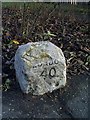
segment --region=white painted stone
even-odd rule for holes
[[[21,45],[16,52],[15,56],[15,60],[14,64],[16,72],[16,76],[20,84],[21,88],[24,93],[29,93],[29,92],[33,94],[34,95],[43,95],[44,93],[51,92],[56,89],[58,89],[64,86],[65,86],[66,82],[66,67],[65,58],[61,49],[56,46],[50,42],[48,41],[42,41],[38,42],[34,42],[28,43],[24,45]]]

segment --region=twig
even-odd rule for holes
[[[50,18],[51,14],[55,11],[58,5],[59,4],[56,4],[54,9],[50,12],[47,19],[46,18],[46,23]]]

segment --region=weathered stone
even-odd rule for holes
[[[65,86],[66,82],[66,68],[65,59],[63,54],[60,48],[59,48],[50,42],[48,41],[40,41],[42,42],[37,42],[33,43],[33,42],[25,44],[26,45],[21,45],[16,52],[14,65],[15,67],[16,72],[16,76],[20,84],[21,88],[24,93],[29,93],[29,92],[33,94],[34,95],[43,95],[44,93],[51,92],[54,90],[62,87]]]

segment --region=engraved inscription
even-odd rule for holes
[[[42,65],[49,66],[49,65],[58,64],[60,62],[56,60],[53,61],[49,61],[45,63],[41,64],[43,63],[36,64],[38,65],[33,66],[33,68],[42,67]]]
[[[45,69],[41,72],[40,76],[45,77],[43,78],[49,77],[50,79],[54,77],[60,77],[57,75],[56,68],[55,67],[51,67],[49,71],[48,72],[47,68],[43,68]]]
[[[52,78],[50,77],[55,77],[56,75],[56,71],[55,67],[52,67],[49,72],[49,77]]]

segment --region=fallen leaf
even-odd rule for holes
[[[13,43],[18,44],[20,43],[16,40],[13,40]]]

